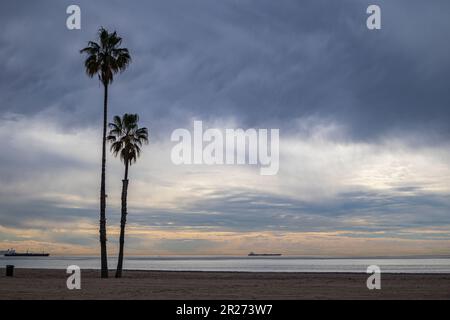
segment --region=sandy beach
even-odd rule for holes
[[[450,274],[382,274],[382,290],[367,290],[366,285],[367,274],[329,273],[266,273],[222,272],[178,272],[156,271],[125,271],[123,279],[100,279],[98,270],[82,270],[82,290],[68,290],[66,286],[67,273],[63,270],[29,269],[16,269],[14,278],[6,278],[4,269],[0,269],[0,299],[152,299],[267,299],[271,300],[284,299],[450,299]]]

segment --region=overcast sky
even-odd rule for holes
[[[130,173],[127,248],[128,254],[245,254],[251,251],[270,251],[303,255],[377,255],[450,254],[450,1],[443,1],[287,0],[242,0],[60,1],[42,0],[38,1],[3,1],[0,13],[0,164],[0,248],[47,250],[53,253],[98,254],[98,232],[101,126],[103,92],[98,80],[86,77],[79,50],[95,37],[100,25],[120,33],[134,60],[126,72],[117,76],[110,90],[109,116],[131,112],[140,114],[141,125],[149,128],[151,141]],[[192,129],[194,120],[202,120],[208,128],[280,128],[280,170],[276,176],[260,176],[256,166],[175,166],[170,159],[172,130],[179,128]],[[124,165],[110,155],[107,162],[108,224],[110,252],[116,252],[120,206],[120,191]],[[366,6],[377,3],[382,7],[382,30],[371,31],[366,28]],[[81,6],[81,30],[66,29],[66,7],[72,3]]]

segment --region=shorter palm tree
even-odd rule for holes
[[[136,114],[124,114],[122,118],[115,116],[112,123],[109,123],[109,134],[107,138],[111,145],[111,151],[115,156],[119,155],[125,166],[125,171],[122,188],[121,205],[120,245],[119,252],[118,261],[115,278],[120,278],[122,275],[124,249],[125,231],[127,212],[128,169],[131,164],[136,162],[141,152],[142,143],[148,144],[148,132],[147,128],[139,128],[138,123],[140,117]]]

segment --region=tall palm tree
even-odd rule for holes
[[[125,171],[122,188],[121,206],[120,244],[117,268],[115,277],[119,279],[122,275],[122,271],[124,250],[125,230],[127,211],[128,170],[130,165],[136,162],[141,152],[142,143],[148,143],[148,130],[144,127],[140,129],[138,125],[139,117],[137,114],[124,114],[122,118],[115,116],[112,123],[109,124],[110,131],[107,138],[110,143],[111,141],[111,150],[115,156],[119,155],[125,166]]]
[[[92,78],[96,74],[103,85],[104,89],[103,131],[102,150],[101,180],[100,195],[100,224],[99,231],[100,235],[101,257],[101,278],[108,278],[107,250],[106,245],[107,238],[106,235],[106,216],[105,212],[106,208],[105,178],[106,156],[107,106],[108,108],[108,87],[113,82],[114,74],[124,71],[131,62],[131,58],[128,49],[120,47],[122,42],[122,38],[118,36],[116,32],[110,33],[102,27],[98,30],[99,42],[89,41],[88,46],[79,52],[87,55],[84,65],[88,76]]]

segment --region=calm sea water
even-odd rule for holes
[[[370,258],[348,259],[325,258],[279,257],[228,257],[220,256],[158,257],[127,257],[124,262],[124,268],[131,270],[159,270],[182,271],[232,271],[255,272],[365,272],[369,265],[378,265],[382,272],[397,273],[450,273],[450,258]],[[100,269],[100,261],[98,257],[82,257],[78,256],[64,257],[60,256],[46,257],[6,257],[0,256],[0,267],[11,264],[19,268],[43,268],[64,269],[71,265],[77,265],[83,269]],[[113,269],[116,265],[116,259],[110,259],[109,267]]]

